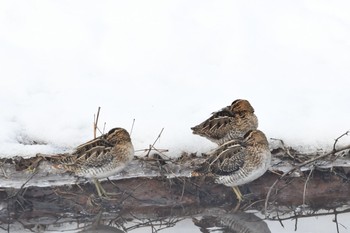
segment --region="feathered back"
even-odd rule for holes
[[[218,111],[213,113],[209,118],[198,125],[191,128],[193,133],[207,138],[212,141],[220,145],[228,141],[233,139],[242,138],[245,133],[249,130],[257,129],[258,125],[258,120],[254,113],[254,109],[247,100],[238,99],[234,101],[230,106],[227,106]]]

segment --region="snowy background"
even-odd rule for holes
[[[135,124],[132,136],[135,149],[144,149],[152,144],[163,127],[164,131],[156,147],[170,149],[171,154],[176,155],[182,151],[205,151],[215,145],[205,139],[191,134],[190,128],[207,118],[211,112],[218,110],[238,98],[248,99],[256,110],[261,129],[270,137],[280,138],[290,145],[326,147],[332,144],[335,138],[350,128],[350,1],[303,1],[100,1],[79,1],[0,1],[0,156],[31,155],[38,153],[54,153],[69,150],[92,138],[93,115],[101,105],[100,128],[106,122],[106,130],[118,126],[130,129],[134,118]],[[47,142],[47,145],[24,145],[34,141]],[[342,143],[350,143],[350,138],[344,138]]]

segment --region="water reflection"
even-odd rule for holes
[[[115,226],[104,225],[102,222],[102,212],[101,212],[96,216],[96,220],[93,222],[92,222],[91,226],[85,226],[83,230],[77,231],[80,233],[119,233],[124,233],[126,232],[122,230]]]
[[[341,217],[349,211],[346,207],[342,210],[324,212],[317,214],[313,212],[308,213],[304,212],[298,214],[286,215],[276,212],[275,217],[270,216],[270,220],[264,219],[264,215],[257,211],[253,213],[227,211],[220,208],[154,208],[148,207],[140,209],[115,211],[114,213],[102,211],[95,215],[87,214],[81,214],[73,216],[71,213],[60,217],[43,213],[22,214],[15,217],[7,218],[0,216],[0,232],[17,232],[21,233],[34,232],[68,232],[72,233],[77,232],[86,233],[95,232],[108,233],[112,232],[123,233],[130,232],[134,233],[147,232],[166,232],[170,233],[179,232],[215,233],[219,232],[226,233],[249,233],[294,232],[346,232],[348,229],[347,221],[343,220],[350,216]],[[328,224],[328,228],[324,226]]]
[[[181,230],[187,232],[223,232],[227,233],[231,232],[260,233],[266,233],[271,232],[266,224],[262,219],[251,213],[232,213],[216,208],[211,209],[191,210],[182,209],[181,211],[175,210],[173,216],[161,216],[166,212],[156,211],[152,213],[148,212],[143,213],[130,211],[130,212],[111,213],[101,212],[94,216],[88,216],[76,218],[51,218],[49,216],[38,218],[31,218],[19,219],[8,224],[1,223],[0,227],[6,232],[73,232],[88,233],[92,232],[109,233],[114,232],[121,233],[132,232],[136,233],[141,232],[177,232]],[[200,213],[193,214],[193,211]]]
[[[81,231],[78,232],[80,233],[124,233],[126,232],[115,227],[103,225],[97,225],[99,226],[94,226]]]
[[[261,219],[252,213],[238,212],[240,213],[232,213],[224,214],[217,216],[205,216],[198,220],[197,218],[193,218],[194,224],[199,227],[201,232],[205,233],[210,232],[225,232],[229,233],[233,232],[256,233],[271,233],[270,229],[269,229],[267,224]]]

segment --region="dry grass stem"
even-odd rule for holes
[[[152,145],[149,146],[149,148],[148,152],[145,157],[149,157],[150,151],[151,153],[152,148],[154,148],[154,146],[156,143],[160,138],[164,129],[165,128],[162,128],[159,134]]]
[[[303,204],[305,207],[305,201],[307,186],[308,182],[313,172],[314,168],[313,166],[312,169],[311,169],[304,185],[303,198]]]
[[[95,116],[94,114],[94,123],[93,127],[94,139],[96,138],[96,135],[98,127],[97,124],[98,126],[99,115],[101,107],[98,107],[98,109],[96,117]]]
[[[350,131],[348,131],[344,133],[337,138],[336,138],[334,143],[333,146],[333,151],[336,151],[336,145],[341,138],[345,136],[348,136],[350,132]]]
[[[132,125],[130,131],[130,137],[132,134],[135,122],[135,119],[133,119]]]
[[[295,156],[293,156],[290,152],[290,148],[286,146],[285,145],[284,141],[281,139],[273,138],[269,138],[272,140],[279,141],[281,143],[282,147],[282,148],[286,153],[286,154],[294,160],[295,160]]]

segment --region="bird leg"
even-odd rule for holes
[[[238,200],[240,203],[243,199],[243,196],[240,191],[238,187],[236,186],[234,186],[233,189],[234,193],[235,193]]]
[[[243,199],[243,196],[240,191],[238,187],[236,186],[235,186],[232,188],[234,192],[236,195],[238,202],[234,209],[234,213],[235,212],[238,210]]]
[[[106,196],[106,192],[102,186],[101,185],[99,181],[97,180],[99,179],[94,178],[93,181],[95,185],[97,193],[98,193],[99,197]]]
[[[100,182],[99,183],[98,179],[94,178],[93,181],[95,185],[96,189],[97,192],[99,197],[104,197],[108,198],[108,196],[114,196],[118,194],[113,193],[109,193],[105,191],[105,190],[102,186]]]

